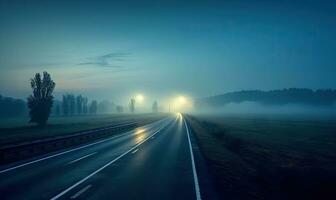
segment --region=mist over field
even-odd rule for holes
[[[196,114],[202,114],[231,115],[229,114],[237,115],[241,114],[243,115],[266,115],[270,116],[275,115],[274,117],[284,116],[291,117],[296,117],[300,116],[304,118],[336,118],[336,103],[332,105],[328,106],[318,106],[298,104],[276,105],[265,105],[260,103],[254,102],[244,102],[240,103],[229,103],[220,107],[204,107],[196,108],[192,111]]]

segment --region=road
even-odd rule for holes
[[[201,199],[205,199],[199,179],[199,174],[205,174],[195,161],[192,141],[188,126],[183,117],[179,114],[136,129],[132,131],[74,148],[61,151],[6,166],[0,167],[0,195],[2,200],[7,199]]]

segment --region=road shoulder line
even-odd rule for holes
[[[181,116],[182,120],[183,119],[184,123],[187,133],[188,140],[190,153],[192,166],[194,180],[194,184],[195,188],[196,198],[197,200],[201,200],[201,196],[200,192],[199,183],[198,179],[197,174],[194,158],[191,142],[189,132],[188,126],[185,119],[183,118],[182,118],[182,114]]]

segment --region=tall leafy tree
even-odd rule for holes
[[[50,114],[53,103],[53,98],[52,94],[56,84],[55,83],[51,78],[50,74],[46,72],[43,72],[43,77],[42,79],[40,73],[36,73],[34,78],[31,79],[31,87],[33,91],[33,94],[28,97],[28,102],[27,102],[29,110],[30,120],[31,123],[36,123],[40,125],[44,125],[46,124]]]

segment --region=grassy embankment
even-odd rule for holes
[[[336,195],[336,121],[330,120],[317,120],[279,119],[247,118],[215,116],[191,116],[189,119],[190,124],[195,133],[198,142],[202,152],[205,156],[215,180],[217,188],[223,199],[334,199]]]
[[[16,118],[8,119],[4,118],[0,119],[0,145],[17,143],[27,141],[63,135],[80,131],[88,130],[112,125],[116,124],[131,121],[129,122],[141,120],[141,121],[148,122],[164,117],[164,114],[140,114],[130,115],[126,114],[122,115],[116,114],[105,114],[107,115],[85,116],[59,117],[51,117],[45,127],[39,127],[29,124],[28,123],[29,118]]]

